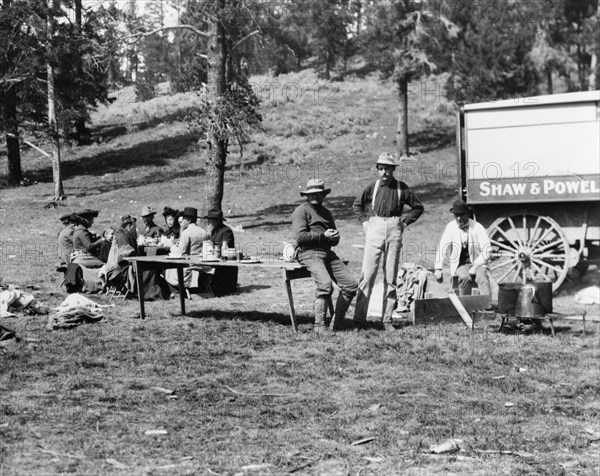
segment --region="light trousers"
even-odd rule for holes
[[[398,271],[402,242],[403,225],[400,221],[400,217],[371,217],[366,228],[366,236],[361,278],[359,284],[354,320],[361,322],[366,322],[369,303],[381,260],[384,281],[383,310],[381,318],[390,321],[397,296],[396,291]]]

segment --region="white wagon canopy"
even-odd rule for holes
[[[584,272],[589,262],[598,260],[600,240],[600,90],[515,99],[465,105],[460,113],[458,130],[461,191],[464,199],[473,207],[476,219],[487,226],[494,246],[494,259],[490,266],[491,275],[498,282],[523,281],[552,281],[554,291],[563,283],[571,267]]]

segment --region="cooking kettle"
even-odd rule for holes
[[[552,312],[552,282],[532,282],[527,284],[515,283],[503,283],[499,284],[498,305],[500,313],[514,315],[520,318],[528,318],[541,317],[548,313]]]

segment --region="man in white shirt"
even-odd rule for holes
[[[435,276],[438,282],[442,282],[442,270],[445,257],[449,254],[450,270],[451,277],[457,276],[460,295],[469,295],[473,286],[473,281],[476,282],[481,294],[491,295],[487,266],[486,265],[492,251],[489,237],[484,227],[479,223],[469,218],[470,209],[463,200],[456,200],[450,210],[454,215],[454,219],[446,227],[440,241],[436,256],[435,269]]]

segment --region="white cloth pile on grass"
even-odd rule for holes
[[[82,295],[77,293],[72,293],[56,308],[56,312],[50,315],[47,324],[47,330],[51,331],[57,329],[68,329],[84,323],[93,323],[98,322],[104,318],[104,313],[103,308],[114,307],[114,304],[106,305],[101,305]]]
[[[0,318],[11,317],[16,317],[13,311],[24,311],[33,314],[47,314],[48,310],[45,306],[37,301],[34,295],[20,290],[12,285],[9,285],[7,289],[0,292]]]
[[[594,305],[600,304],[600,287],[596,285],[582,289],[577,293],[574,298],[575,302],[581,304]]]

